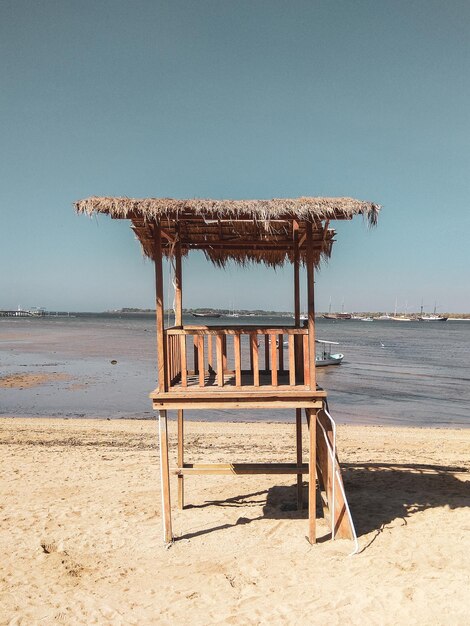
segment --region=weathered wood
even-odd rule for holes
[[[175,248],[175,326],[182,326],[182,259],[181,242],[178,238]]]
[[[333,461],[329,452],[325,437],[330,441],[330,444],[333,448],[333,434],[330,422],[326,417],[322,409],[317,414],[317,469],[325,490],[329,515],[327,520],[331,527],[330,519],[332,507],[334,510],[334,538],[342,538],[353,539],[354,535],[353,529],[347,511],[345,498],[343,492],[344,487],[341,475],[341,471],[337,455]],[[333,496],[333,482],[335,486]],[[334,507],[331,506],[334,499]]]
[[[295,347],[295,335],[288,335],[288,345],[289,367],[289,383],[292,387],[296,385],[296,370]]]
[[[230,410],[241,409],[245,410],[252,409],[284,409],[307,408],[313,409],[321,407],[321,402],[302,398],[298,399],[297,398],[281,397],[274,399],[258,398],[245,400],[244,398],[235,399],[213,398],[208,400],[204,399],[196,400],[191,396],[184,398],[179,397],[173,398],[167,398],[153,401],[153,408],[156,410],[164,409],[169,410],[181,408],[186,409],[210,410],[215,409],[225,409]]]
[[[161,232],[161,227],[157,225],[154,233],[155,275],[156,297],[156,330],[157,348],[158,370],[158,383],[159,389],[162,393],[168,389],[168,377],[166,373],[166,357],[165,350],[166,344],[164,330],[164,311],[162,257]]]
[[[314,293],[314,261],[312,231],[312,224],[307,221],[306,228],[306,243],[307,247],[306,252],[307,284],[307,300],[308,322],[308,351],[309,373],[309,383],[311,389],[316,389],[315,356],[315,316]]]
[[[277,335],[270,335],[270,345],[271,367],[271,376],[272,386],[278,387],[278,382],[277,355],[278,349],[276,343],[276,339]]]
[[[167,334],[172,335],[231,335],[242,334],[249,335],[254,333],[258,335],[267,335],[281,332],[288,335],[306,335],[308,332],[306,328],[296,328],[291,326],[275,325],[267,327],[262,327],[253,325],[239,326],[213,326],[191,325],[185,325],[183,328],[171,327],[166,330]]]
[[[223,335],[217,335],[216,340],[216,346],[217,368],[217,382],[218,386],[223,387],[224,385],[224,378],[223,355]]]
[[[241,338],[239,334],[234,335],[234,351],[235,373],[235,385],[240,388],[241,384]]]
[[[150,398],[159,400],[163,398],[186,398],[206,400],[212,398],[237,398],[241,400],[245,399],[265,397],[269,398],[286,397],[323,400],[327,395],[324,390],[311,390],[306,387],[298,386],[294,388],[283,386],[273,387],[269,385],[264,385],[258,389],[254,389],[253,386],[241,388],[246,392],[241,395],[239,390],[235,390],[233,386],[222,389],[216,386],[210,387],[205,386],[204,389],[197,387],[190,391],[179,388],[174,389],[166,393],[160,393],[157,389],[149,394]]]
[[[308,492],[309,496],[308,507],[308,516],[309,522],[308,539],[311,544],[316,544],[316,418],[316,413],[310,409],[306,409],[309,419],[309,479]]]
[[[259,372],[259,367],[258,348],[257,335],[253,333],[250,336],[251,347],[252,351],[253,369],[253,385],[258,388],[260,383]]]
[[[169,543],[173,541],[171,518],[171,503],[170,492],[169,469],[168,446],[167,417],[167,412],[164,410],[159,410],[159,438],[160,460],[161,485],[162,505],[163,534],[165,543]]]
[[[178,467],[182,467],[184,463],[184,411],[179,408],[177,418],[177,430],[178,442],[177,459]],[[178,477],[178,508],[182,510],[184,507],[184,478],[182,475]]]
[[[293,260],[294,280],[294,324],[297,330],[301,328],[300,318],[301,313],[300,308],[301,295],[300,292],[300,261],[299,244],[298,240],[299,236],[299,224],[297,220],[294,220],[292,225],[293,231],[293,247],[294,256]],[[302,340],[300,337],[296,337],[294,341],[295,348],[294,352],[295,356],[295,369],[298,376],[301,376],[303,369],[303,356],[302,358],[303,348]],[[302,330],[306,333],[305,329]]]
[[[309,342],[308,338],[305,334],[303,337],[303,364],[304,384],[310,387],[310,372],[309,349]]]
[[[284,372],[284,338],[283,334],[280,334],[279,337],[278,354],[279,352],[278,360],[279,358],[279,370],[280,372]]]
[[[295,411],[296,415],[296,462],[299,467],[303,465],[302,442],[302,409],[297,408]],[[298,510],[302,510],[303,506],[303,480],[302,473],[297,473],[297,506]]]
[[[297,474],[300,472],[303,474],[308,474],[309,470],[308,464],[304,464],[300,467],[294,463],[216,463],[212,464],[182,464],[171,471],[179,476],[189,475],[203,475],[220,474],[224,475],[231,474]]]
[[[296,327],[300,327],[300,258],[298,240],[299,224],[295,219],[293,222],[293,243],[294,257],[293,261],[294,277],[294,322]]]
[[[181,375],[181,383],[183,387],[187,387],[187,364],[186,341],[186,336],[182,335],[179,337],[180,341],[180,353]]]

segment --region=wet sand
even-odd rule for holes
[[[186,480],[187,509],[179,512],[173,505],[173,523],[177,541],[167,550],[162,543],[158,453],[155,421],[109,420],[0,419],[1,515],[0,624],[199,624],[469,624],[468,590],[470,585],[470,443],[468,430],[350,426],[338,427],[339,454],[360,544],[360,553],[350,557],[351,541],[331,541],[325,519],[318,519],[319,544],[312,547],[306,542],[307,513],[294,511],[295,487],[291,476],[254,476],[192,477]],[[288,461],[294,458],[294,429],[292,424],[187,422],[188,461]],[[171,456],[175,462],[175,423],[170,421]],[[172,477],[173,502],[176,494],[176,479]]]

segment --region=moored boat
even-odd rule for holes
[[[339,345],[338,342],[329,341],[323,340],[316,340],[315,342],[321,346],[320,352],[316,355],[315,362],[315,367],[321,367],[333,365],[339,365],[343,361],[344,355],[340,353],[331,354],[331,345]]]
[[[213,312],[201,313],[197,312],[199,313],[192,312],[191,314],[195,317],[200,318],[219,318],[222,316],[220,315],[222,314]]]

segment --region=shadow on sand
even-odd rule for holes
[[[358,537],[373,531],[381,531],[385,526],[398,519],[405,521],[416,513],[431,508],[447,506],[454,509],[470,506],[470,480],[459,480],[456,474],[465,475],[470,473],[469,469],[464,467],[417,464],[360,463],[342,463],[342,469],[345,488]],[[180,536],[177,540],[188,539],[265,518],[270,519],[307,519],[306,502],[302,511],[297,510],[296,501],[296,484],[286,486],[275,486],[269,489],[241,495],[223,500],[209,500],[201,504],[188,504],[185,509],[197,509],[209,507],[232,507],[244,509],[245,514],[250,507],[258,510],[262,504],[262,514],[252,518],[243,516],[234,523],[224,524]],[[317,498],[317,517],[323,517],[323,511],[320,504],[320,498]],[[319,542],[328,539],[328,535],[319,538]],[[305,503],[307,499],[307,491],[305,487],[304,492]]]

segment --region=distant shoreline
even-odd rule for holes
[[[244,309],[234,310],[214,308],[192,308],[190,309],[183,309],[183,315],[190,315],[193,313],[216,313],[222,316],[233,317],[234,314],[241,317],[253,316],[258,317],[293,317],[293,311],[288,311],[248,310]],[[88,314],[94,314],[98,315],[103,314],[115,315],[130,314],[134,315],[151,314],[155,314],[155,309],[124,308],[116,310],[109,310],[95,313],[91,312]],[[351,313],[356,316],[377,318],[388,313],[385,311],[355,311]],[[451,313],[446,312],[439,314],[453,320],[470,320],[470,313]],[[397,311],[396,316],[407,316],[413,318],[420,313],[407,313],[404,311]],[[316,317],[321,317],[329,312],[327,311],[316,311]],[[165,309],[165,315],[172,314],[173,309]]]

